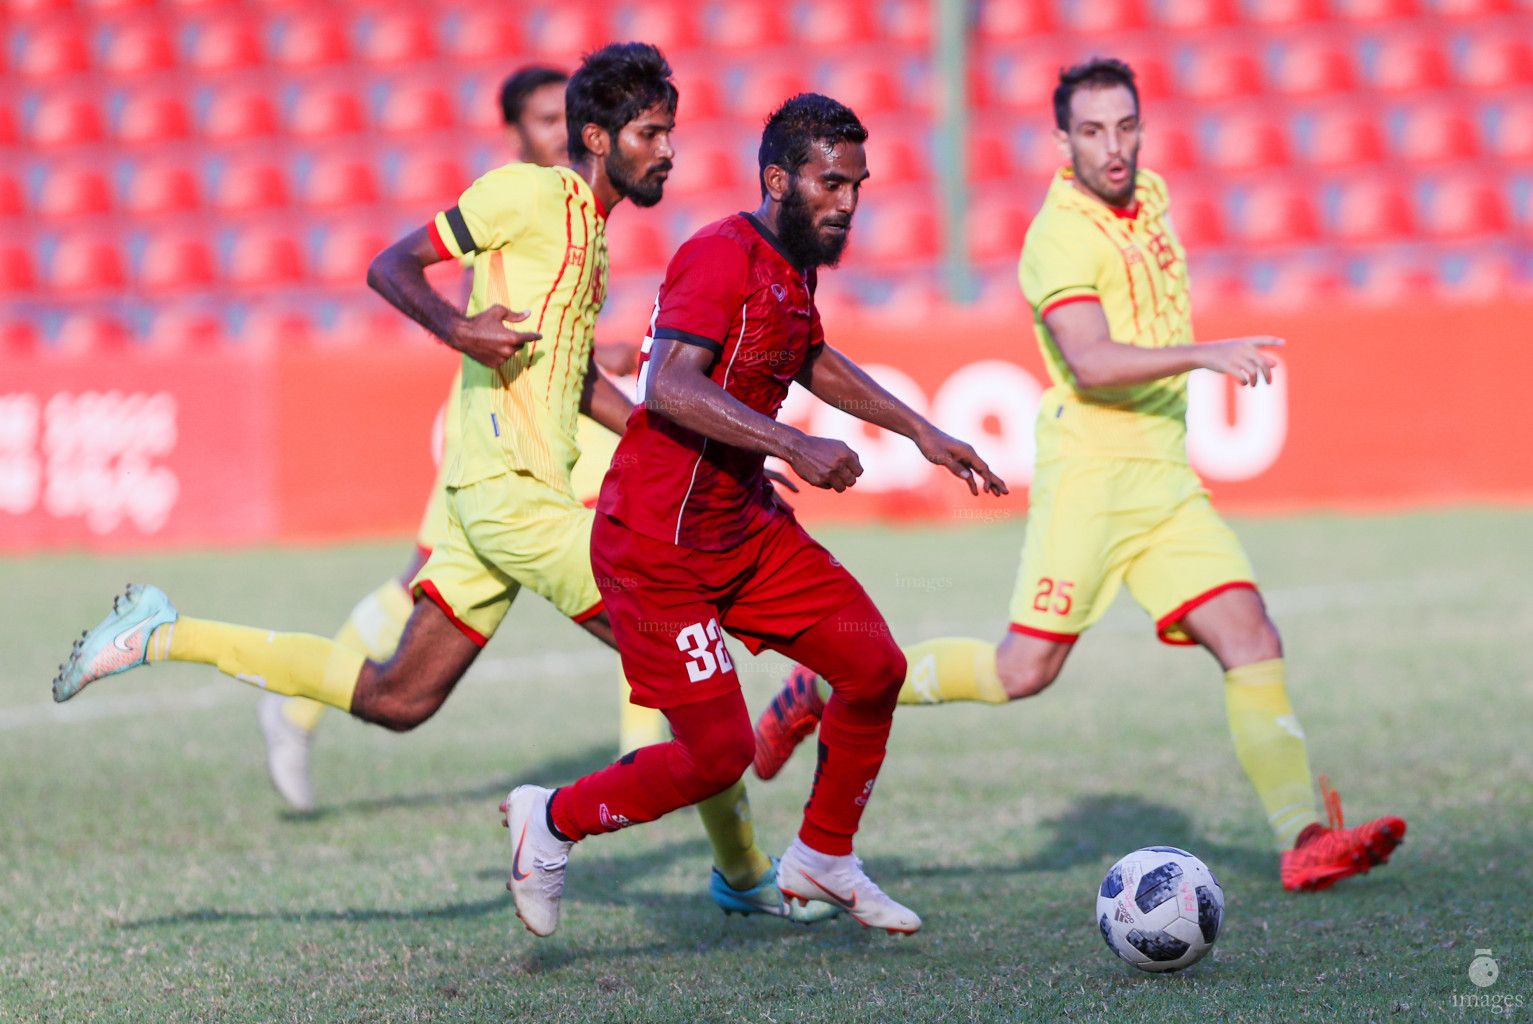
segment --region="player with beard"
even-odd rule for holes
[[[1152,618],[1164,643],[1205,646],[1224,669],[1226,706],[1236,753],[1263,805],[1280,854],[1280,882],[1286,890],[1319,890],[1386,861],[1407,830],[1398,816],[1344,828],[1338,797],[1322,775],[1320,788],[1331,824],[1321,824],[1310,774],[1306,740],[1288,698],[1281,640],[1267,613],[1241,542],[1211,507],[1208,493],[1186,460],[1186,374],[1200,367],[1228,375],[1244,386],[1270,380],[1275,363],[1262,350],[1282,343],[1266,336],[1193,344],[1185,253],[1173,230],[1165,182],[1136,163],[1143,129],[1133,71],[1121,61],[1100,58],[1063,71],[1053,96],[1062,167],[1026,237],[1019,274],[1053,383],[1042,399],[1037,426],[1037,465],[1008,634],[999,645],[968,638],[939,638],[905,649],[910,672],[898,700],[916,705],[966,700],[998,704],[1038,694],[1055,680],[1079,635],[1102,616],[1123,583]],[[770,779],[817,721],[829,722],[828,686],[811,671],[797,668],[757,725],[757,774]]]
[[[633,405],[592,366],[593,331],[605,294],[607,216],[625,198],[645,207],[660,202],[673,155],[670,138],[679,99],[663,55],[649,44],[613,44],[587,57],[567,85],[570,167],[512,163],[487,173],[464,192],[458,203],[380,254],[368,272],[371,286],[463,356],[460,431],[449,460],[447,533],[413,581],[414,608],[394,655],[381,663],[322,636],[279,632],[183,617],[157,587],[133,584],[104,622],[78,642],[54,683],[55,700],[68,700],[94,680],[157,660],[202,662],[271,693],[312,698],[393,730],[404,731],[423,723],[440,707],[526,586],[609,645],[616,646],[589,556],[593,514],[572,493],[569,473],[579,454],[575,438],[577,412],[585,412],[616,433],[624,432]],[[726,911],[819,920],[835,910],[790,908],[776,886],[772,862],[755,844],[742,789],[708,824],[717,862],[711,893]],[[429,287],[423,271],[434,262],[473,257],[473,289],[466,315]]]
[[[829,680],[834,691],[824,715],[818,770],[799,834],[780,862],[776,880],[785,896],[843,909],[864,924],[902,933],[919,930],[921,918],[883,893],[865,874],[851,844],[879,772],[905,662],[882,616],[855,579],[779,504],[762,471],[766,455],[782,457],[808,484],[843,491],[863,471],[854,451],[838,440],[808,436],[774,418],[794,380],[830,404],[912,439],[925,456],[967,482],[971,492],[1005,493],[1005,487],[969,446],[938,431],[826,343],[813,299],[819,266],[834,266],[846,242],[867,170],[863,144],[868,134],[851,110],[824,96],[809,94],[790,99],[767,120],[759,149],[761,206],[705,226],[676,252],[662,284],[641,362],[641,396],[603,486],[592,536],[592,557],[635,702],[664,710],[675,739],[643,748],[557,791],[521,786],[506,801],[513,847],[510,886],[524,924],[538,936],[556,930],[569,850],[581,838],[637,824],[710,797],[737,782],[752,760],[751,724],[724,635],[733,634],[751,651],[777,650]]]

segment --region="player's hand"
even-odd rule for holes
[[[1240,385],[1255,386],[1260,380],[1271,384],[1273,368],[1277,365],[1276,360],[1264,354],[1260,349],[1278,347],[1284,344],[1283,339],[1267,336],[1253,336],[1198,344],[1198,348],[1205,368],[1234,377]]]
[[[842,492],[852,486],[863,471],[859,458],[849,446],[837,440],[806,435],[785,458],[796,473],[810,485]]]
[[[465,318],[454,331],[449,344],[484,365],[493,369],[498,368],[530,342],[541,339],[541,334],[536,332],[518,332],[510,326],[527,319],[531,311],[513,312],[498,304],[489,307],[473,317]]]
[[[943,466],[968,484],[971,494],[976,496],[981,492],[975,473],[983,480],[983,491],[998,496],[1009,493],[1004,481],[993,473],[985,462],[971,446],[931,426],[917,435],[915,442],[922,453],[931,463]]]
[[[638,369],[640,349],[638,345],[624,341],[610,342],[597,341],[594,345],[594,358],[600,368],[618,377],[626,377],[631,375]]]

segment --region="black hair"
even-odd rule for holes
[[[568,129],[568,151],[572,162],[582,160],[588,153],[581,134],[586,124],[596,124],[613,138],[627,124],[653,105],[662,104],[674,115],[678,100],[678,91],[670,79],[672,69],[659,49],[646,42],[611,43],[586,55],[566,86],[566,118]]]
[[[548,66],[532,65],[520,69],[507,78],[500,88],[499,100],[504,123],[508,126],[514,126],[523,115],[526,101],[537,90],[550,85],[561,85],[567,82],[569,76],[564,72]]]
[[[762,134],[758,156],[761,191],[763,198],[767,193],[763,171],[774,164],[795,175],[811,157],[814,143],[866,142],[869,133],[852,110],[834,99],[815,93],[801,93],[787,100],[767,118]]]
[[[1060,71],[1058,84],[1053,94],[1053,103],[1056,125],[1060,130],[1068,131],[1071,99],[1076,91],[1083,86],[1092,89],[1120,86],[1127,88],[1134,100],[1136,112],[1140,103],[1134,72],[1128,64],[1115,58],[1094,58]]]

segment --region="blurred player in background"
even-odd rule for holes
[[[581,839],[661,817],[733,787],[750,764],[754,748],[750,720],[723,633],[735,635],[753,654],[770,648],[813,668],[832,683],[813,788],[798,836],[778,864],[777,882],[784,895],[842,909],[865,925],[908,934],[921,928],[921,918],[883,893],[865,874],[851,847],[879,771],[905,663],[880,613],[854,578],[800,526],[764,477],[765,456],[780,456],[809,484],[843,491],[862,473],[856,453],[840,441],[809,436],[775,419],[794,380],[826,402],[912,439],[924,456],[967,481],[973,494],[1006,490],[969,446],[940,432],[827,345],[813,299],[819,267],[838,263],[867,173],[863,144],[868,134],[851,110],[824,96],[805,94],[789,100],[767,120],[760,146],[761,203],[754,214],[734,214],[700,230],[673,256],[659,295],[640,375],[644,403],[634,412],[604,484],[592,535],[592,558],[636,702],[664,710],[675,739],[639,750],[561,789],[519,786],[505,803],[513,847],[510,886],[524,924],[540,937],[556,930],[569,850]]]
[[[1285,889],[1320,889],[1386,861],[1407,830],[1403,819],[1389,817],[1344,829],[1338,796],[1320,779],[1331,827],[1320,824],[1303,735],[1287,695],[1282,647],[1238,538],[1215,512],[1185,453],[1186,374],[1200,367],[1229,375],[1243,386],[1269,381],[1275,362],[1261,351],[1282,342],[1264,336],[1193,345],[1185,254],[1172,229],[1166,187],[1161,177],[1137,166],[1142,127],[1133,71],[1117,60],[1095,60],[1062,72],[1054,97],[1057,142],[1068,165],[1057,174],[1026,238],[1019,274],[1054,386],[1042,397],[1037,430],[1037,465],[1009,632],[999,646],[972,639],[943,638],[905,649],[910,671],[898,700],[919,705],[964,700],[998,704],[1039,693],[1056,678],[1078,636],[1107,610],[1121,582],[1151,615],[1163,642],[1204,645],[1225,670],[1227,712],[1237,755],[1264,805],[1281,857],[1281,879]],[[823,716],[828,686],[811,672],[798,667],[757,724],[757,774],[770,779]]]
[[[436,712],[501,622],[524,585],[597,637],[616,646],[590,560],[593,511],[575,498],[569,475],[579,453],[574,439],[580,410],[617,432],[625,430],[632,404],[593,365],[595,319],[606,296],[606,216],[624,197],[643,207],[659,203],[673,157],[670,141],[678,99],[667,62],[652,45],[613,44],[588,56],[567,85],[570,168],[511,163],[482,176],[453,206],[379,255],[369,270],[369,281],[385,298],[463,356],[459,432],[447,450],[445,534],[410,585],[418,599],[392,657],[382,663],[333,640],[188,618],[154,586],[132,585],[104,622],[78,642],[54,684],[55,700],[65,701],[99,678],[162,659],[205,663],[271,693],[315,699],[396,731],[412,729]],[[837,913],[832,907],[790,908],[775,885],[775,865],[756,845],[740,771],[729,789],[700,809],[716,858],[709,893],[726,912],[764,913],[809,923]],[[466,316],[427,285],[427,265],[472,255],[473,289]]]
[[[455,448],[458,426],[461,367],[453,379],[442,414],[442,451],[438,453],[438,471],[417,536],[414,557],[406,570],[363,598],[353,609],[334,641],[383,663],[393,655],[414,604],[409,587],[433,549],[445,539],[447,516],[446,480],[450,465],[444,453]],[[530,66],[513,73],[501,86],[499,101],[507,138],[516,160],[543,167],[568,165],[568,133],[565,118],[565,86],[569,75],[552,67]],[[277,791],[294,808],[306,812],[314,807],[310,756],[315,730],[326,705],[317,701],[268,693],[259,698],[257,712],[266,747],[269,774]],[[617,435],[583,414],[579,417],[576,438],[580,456],[571,475],[574,496],[585,504],[594,502],[617,442]],[[664,720],[655,711],[630,705],[624,680],[620,714],[620,746],[623,751],[663,739]],[[632,374],[637,365],[638,345],[631,342],[595,342],[597,366],[622,378]],[[472,269],[472,255],[462,261]]]

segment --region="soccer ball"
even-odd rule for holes
[[[1150,973],[1180,970],[1200,960],[1213,946],[1223,921],[1224,897],[1218,881],[1203,862],[1183,849],[1166,846],[1142,848],[1122,858],[1109,870],[1099,890],[1096,905],[1097,922],[1107,946],[1128,964]]]

